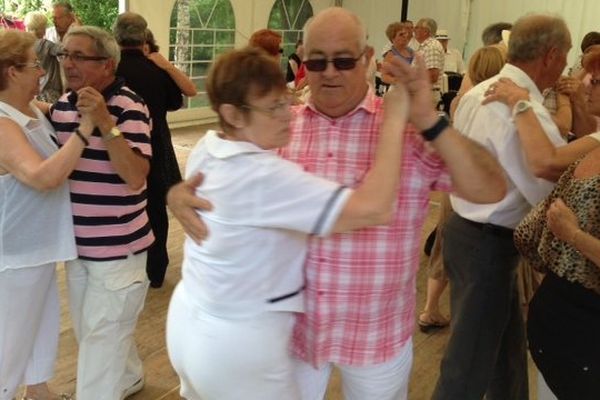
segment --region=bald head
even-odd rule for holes
[[[520,18],[514,25],[511,31],[508,49],[508,61],[512,63],[519,62],[528,62],[533,61],[542,57],[553,47],[561,50],[567,53],[571,46],[571,37],[567,26],[564,20],[558,16],[542,15],[528,15]]]
[[[363,50],[366,46],[366,29],[361,19],[355,14],[347,10],[340,7],[331,7],[320,12],[305,25],[303,34],[305,53],[315,44],[311,42],[311,34],[315,31],[320,31],[330,29],[335,26],[342,27],[353,31],[356,38],[358,48]]]

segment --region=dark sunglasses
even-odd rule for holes
[[[349,57],[338,57],[331,59],[308,59],[303,62],[306,67],[309,71],[317,72],[324,71],[327,67],[327,63],[332,63],[337,70],[350,70],[354,69],[358,60],[365,54],[364,50],[359,56],[355,58]]]

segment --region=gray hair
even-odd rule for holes
[[[113,30],[114,37],[119,45],[124,46],[140,46],[145,43],[146,39],[147,22],[141,15],[131,12],[124,12],[117,17]]]
[[[74,26],[69,29],[64,38],[64,43],[71,36],[85,36],[91,38],[94,44],[96,55],[103,57],[107,57],[115,61],[115,71],[120,61],[120,49],[114,37],[108,32],[100,28],[93,26]]]
[[[500,43],[502,40],[502,30],[511,30],[513,24],[505,22],[498,22],[489,25],[483,30],[481,38],[483,43],[485,46]]]
[[[309,33],[311,24],[312,24],[316,18],[317,20],[324,17],[330,18],[334,17],[338,17],[341,15],[345,15],[352,19],[352,23],[358,31],[358,35],[357,39],[359,48],[361,51],[365,49],[367,45],[367,30],[362,20],[355,14],[347,10],[340,7],[330,7],[320,12],[306,22],[303,29],[303,38],[305,46],[309,41]]]
[[[565,52],[569,50],[571,46],[570,34],[567,26],[565,22],[561,17],[548,15],[533,14],[519,18],[512,28],[508,48],[508,62],[529,62],[543,57],[546,52],[552,48],[557,48]]]
[[[48,23],[47,18],[43,13],[36,11],[32,11],[27,13],[24,19],[24,23],[26,27],[27,31],[33,32],[39,37],[43,37]]]
[[[421,26],[427,28],[431,36],[435,36],[435,35],[437,31],[437,23],[434,19],[430,18],[422,18],[417,22],[416,26]]]

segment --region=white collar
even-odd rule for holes
[[[528,90],[532,100],[537,101],[535,102],[543,103],[543,96],[534,82],[525,72],[516,66],[511,64],[506,63],[503,67],[498,76],[506,77],[510,78],[514,83]]]
[[[32,128],[39,122],[39,118],[33,118],[23,113],[9,104],[4,102],[0,101],[0,111],[2,111],[6,114],[12,119],[19,125],[23,127],[28,127]],[[30,104],[30,108],[33,110],[35,114],[39,116],[39,114],[36,107]],[[30,127],[29,124],[33,124]]]
[[[244,141],[238,141],[222,139],[219,135],[219,132],[212,130],[207,131],[203,140],[205,141],[206,148],[209,154],[217,158],[223,159],[226,158],[241,154],[253,153],[270,152],[270,150],[266,150],[259,147],[253,143]]]

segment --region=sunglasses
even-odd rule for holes
[[[354,69],[358,60],[365,54],[364,50],[359,56],[355,58],[349,57],[338,57],[331,59],[308,59],[303,62],[307,70],[315,72],[320,72],[326,70],[327,64],[332,63],[336,70],[350,70]]]

